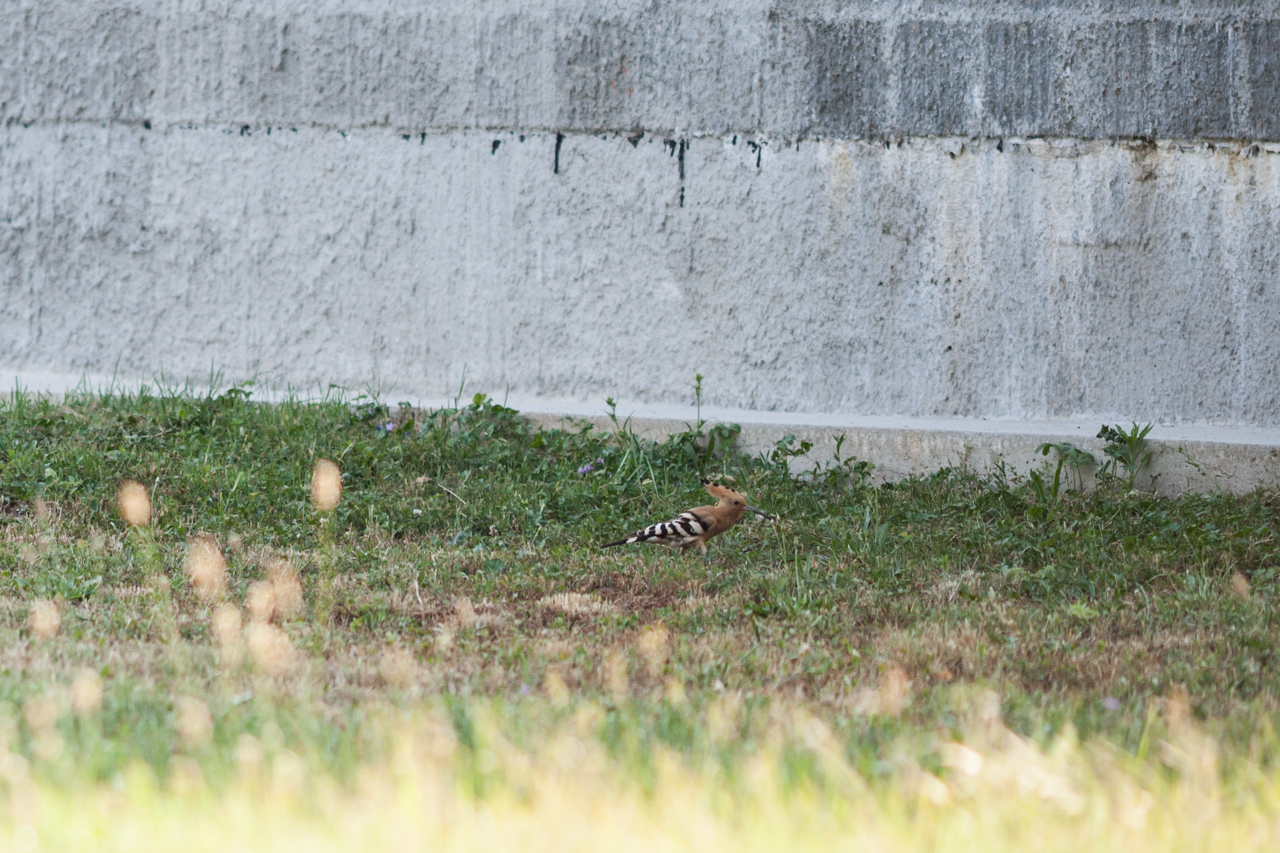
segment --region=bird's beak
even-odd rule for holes
[[[764,518],[769,520],[773,520],[773,516],[749,505],[744,508]]]

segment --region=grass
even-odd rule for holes
[[[773,847],[801,837],[826,845],[859,840],[931,850],[978,837],[1025,845],[1037,821],[1060,828],[1062,846],[1180,845],[1275,842],[1277,579],[1280,494],[1161,496],[1131,491],[1115,476],[1087,494],[1044,489],[1044,478],[953,469],[879,488],[867,483],[868,465],[853,459],[795,476],[794,441],[756,459],[733,451],[733,431],[694,428],[661,444],[575,426],[542,431],[485,398],[434,414],[362,399],[256,405],[237,387],[219,394],[73,395],[57,401],[15,393],[0,403],[0,743],[15,846],[37,837],[56,847],[84,846],[74,834],[162,836],[173,819],[215,827],[209,845],[299,831],[336,845],[356,826],[383,825],[382,844],[429,836],[458,848],[520,839],[537,820],[587,813],[571,845],[685,846],[671,827],[696,825],[711,845]],[[599,551],[598,544],[705,500],[699,477],[727,477],[779,522],[748,521],[713,542],[706,560],[643,547]],[[312,470],[322,458],[338,463],[343,495],[330,513],[313,507]],[[127,480],[143,483],[151,523],[135,527],[122,519],[116,493]],[[403,803],[426,792],[450,808],[410,816]],[[1217,810],[1194,828],[1187,802]],[[987,768],[969,776],[962,741]],[[495,834],[478,836],[476,813]]]

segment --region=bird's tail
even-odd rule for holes
[[[630,537],[606,544],[600,547],[605,548],[618,546],[632,543],[636,541],[635,537]]]

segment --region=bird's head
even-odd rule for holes
[[[745,496],[739,492],[729,487],[709,479],[703,479],[702,483],[708,492],[719,501],[720,506],[735,509],[739,512],[749,511],[768,519],[773,518],[764,512],[747,504]]]

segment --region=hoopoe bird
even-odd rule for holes
[[[707,553],[706,543],[715,536],[732,528],[747,510],[768,519],[773,517],[747,504],[745,496],[734,490],[710,480],[703,478],[702,483],[708,492],[719,501],[716,505],[697,507],[683,512],[673,520],[652,525],[617,541],[606,544],[604,548],[640,542],[647,542],[680,548],[681,554],[696,546],[703,556]]]

